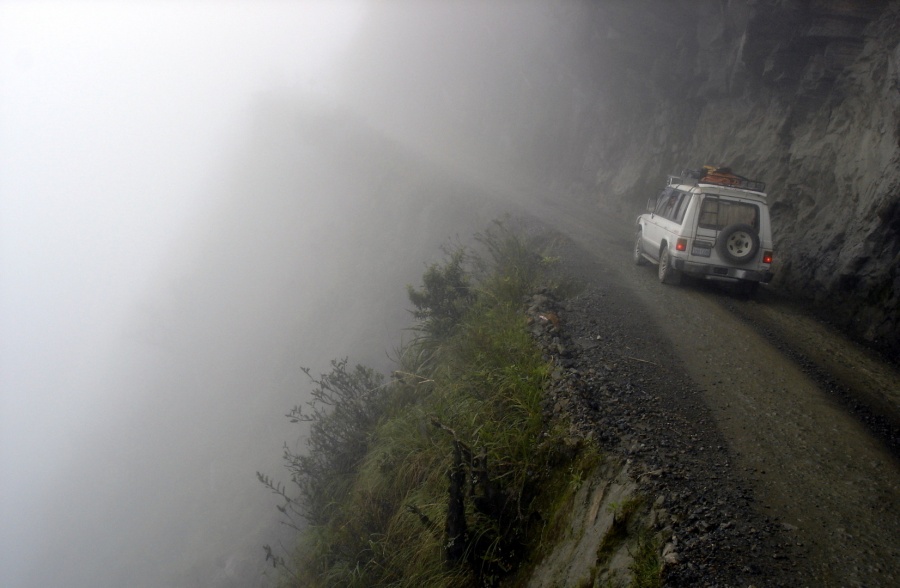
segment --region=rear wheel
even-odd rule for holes
[[[659,282],[667,284],[676,285],[680,283],[681,279],[681,273],[672,266],[672,260],[669,254],[668,247],[664,244],[660,251],[659,259],[658,272]]]
[[[633,252],[633,260],[636,266],[645,265],[647,262],[646,258],[643,255],[642,232],[641,230],[638,230],[636,234],[634,247]]]

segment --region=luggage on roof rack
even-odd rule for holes
[[[691,180],[687,183],[707,184],[731,187],[760,192],[765,192],[765,183],[759,181],[751,180],[747,178],[736,174],[728,167],[715,167],[707,165],[695,170],[687,169],[682,171],[682,177]],[[670,184],[673,179],[679,179],[674,176],[670,176]]]

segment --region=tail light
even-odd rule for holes
[[[687,239],[683,238],[678,238],[676,242],[676,247],[674,248],[678,251],[686,251],[687,245]]]
[[[767,264],[771,264],[773,260],[773,252],[771,251],[764,251],[763,253],[762,262]]]

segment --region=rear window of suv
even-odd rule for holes
[[[735,224],[747,224],[759,231],[759,207],[755,204],[730,200],[712,196],[705,196],[701,204],[698,223],[700,228],[716,230],[721,230],[728,226]]]

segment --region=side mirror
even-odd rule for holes
[[[656,200],[653,198],[649,198],[647,204],[647,212],[653,213],[655,211],[656,205]]]

